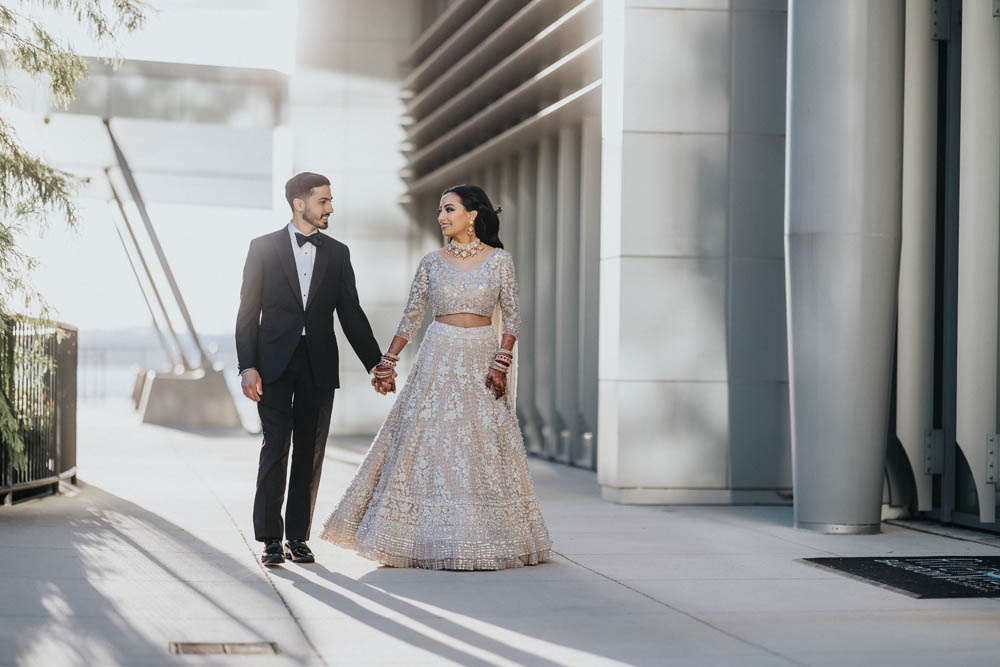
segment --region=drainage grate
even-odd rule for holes
[[[900,557],[806,558],[801,560],[815,565],[831,569],[841,574],[886,588],[917,598],[945,598],[1000,597],[1000,557],[988,556],[977,557],[961,556],[932,556],[928,557]]]
[[[280,652],[276,643],[272,642],[239,642],[217,643],[181,642],[169,642],[169,650],[171,654],[180,655],[244,655],[279,654]]]

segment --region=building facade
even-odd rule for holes
[[[794,493],[798,525],[835,532],[876,531],[881,516],[908,512],[997,530],[1000,325],[1000,6],[986,0],[301,0],[292,21],[269,30],[286,36],[290,54],[249,68],[238,65],[253,49],[211,65],[133,61],[119,72],[96,71],[71,111],[87,119],[57,116],[46,131],[58,139],[110,115],[136,155],[138,179],[151,198],[230,198],[274,211],[266,230],[287,218],[281,187],[290,172],[326,172],[334,182],[334,234],[352,248],[361,298],[381,341],[394,331],[417,259],[442,243],[435,215],[441,191],[459,182],[480,183],[503,210],[500,236],[516,260],[525,326],[519,341],[518,413],[529,451],[538,456],[595,471],[606,500],[630,503],[790,503]],[[372,433],[388,411],[389,401],[360,390],[338,394],[333,433]],[[345,355],[344,386],[366,387],[364,370]],[[195,146],[203,152],[148,150],[150,163],[138,153],[154,136],[162,144]]]
[[[996,528],[998,291],[1000,116],[1000,11],[991,0],[817,2],[773,0],[430,0],[421,4],[418,30],[403,62],[405,204],[422,239],[417,254],[441,241],[432,214],[442,189],[457,182],[479,182],[504,209],[500,236],[515,257],[529,326],[520,340],[519,412],[528,450],[554,460],[596,469],[605,499],[641,503],[789,502],[794,485],[798,525],[834,532],[867,532],[885,512],[918,511],[940,519]]]
[[[785,3],[698,3],[555,1],[428,3],[436,12],[412,47],[407,79],[407,193],[415,210],[433,211],[442,189],[461,180],[481,183],[504,208],[500,236],[514,254],[529,326],[520,341],[519,413],[529,450],[549,458],[596,470],[606,499],[624,502],[786,502],[791,483],[782,250],[785,29]]]

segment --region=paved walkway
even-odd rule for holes
[[[786,507],[633,507],[602,502],[593,474],[532,460],[532,470],[558,555],[554,562],[537,567],[490,573],[458,573],[382,568],[328,544],[312,541],[319,563],[265,571],[257,563],[258,544],[247,541],[258,437],[217,437],[140,425],[122,403],[80,405],[80,488],[74,493],[0,509],[0,665],[442,665],[868,665],[998,665],[1000,651],[1000,599],[917,600],[796,562],[801,557],[831,555],[999,555],[997,543],[952,539],[886,524],[880,536],[826,536],[790,529],[791,509]],[[329,448],[315,521],[320,522],[345,487],[363,451],[363,442],[340,441]],[[279,656],[171,656],[167,649],[170,642],[278,642]]]

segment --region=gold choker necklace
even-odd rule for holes
[[[466,258],[476,256],[483,248],[483,243],[478,238],[469,243],[460,243],[453,240],[445,246],[446,251],[450,254],[458,258]]]

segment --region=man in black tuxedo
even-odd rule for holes
[[[369,373],[382,356],[370,325],[360,305],[348,247],[319,231],[326,229],[333,210],[330,183],[325,176],[307,172],[296,175],[286,183],[286,197],[292,209],[292,221],[278,231],[252,239],[245,264],[236,327],[236,346],[243,393],[257,403],[263,430],[253,514],[255,539],[266,544],[261,561],[266,565],[279,565],[287,557],[296,562],[314,562],[314,557],[307,544],[328,434],[335,389],[339,387],[338,350],[332,322],[335,310],[349,342]],[[285,495],[288,454],[293,441],[291,470],[284,521],[280,512]],[[283,548],[281,542],[283,534],[287,539]]]

